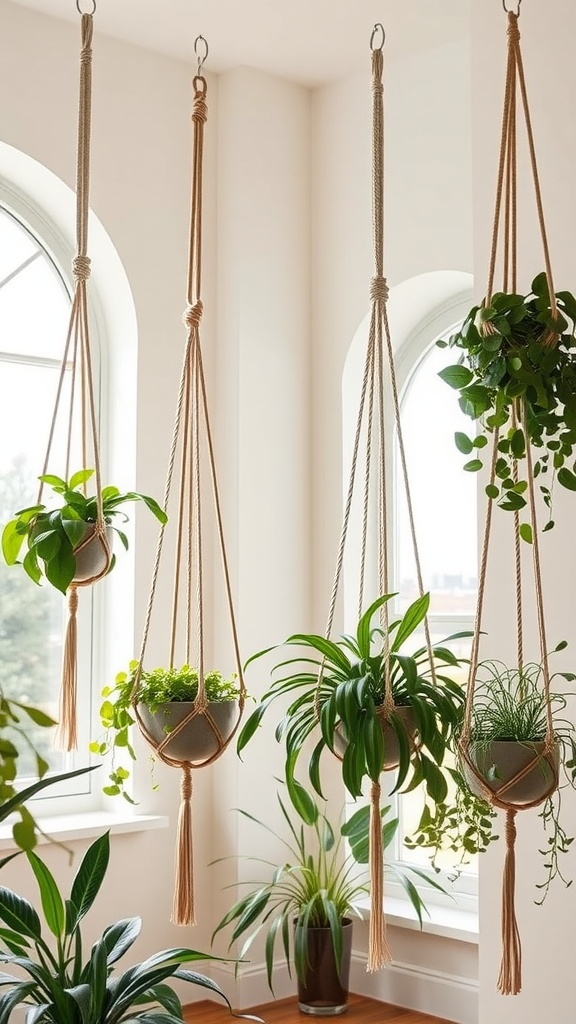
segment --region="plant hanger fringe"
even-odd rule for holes
[[[544,697],[546,705],[546,736],[542,753],[504,785],[494,792],[481,777],[470,753],[474,692],[477,673],[494,498],[490,497],[487,503],[478,586],[478,596],[463,727],[459,743],[460,755],[475,779],[486,801],[506,812],[506,850],[502,889],[502,953],[498,989],[503,994],[518,994],[521,989],[521,945],[515,910],[515,868],[516,812],[541,804],[558,787],[558,767],[554,757],[554,736],[536,505],[531,445],[526,441],[527,488],[533,556],[532,563]],[[500,232],[503,224],[504,241],[502,267],[504,292],[517,292],[517,119],[516,106],[519,87],[527,134],[531,168],[552,313],[557,314],[550,258],[520,44],[519,19],[520,7],[519,2],[516,12],[506,9],[508,46],[503,116],[491,251],[490,256],[486,305],[491,305]],[[514,804],[507,796],[509,790],[539,763],[544,770],[544,761],[550,771],[551,782],[548,792],[531,803]],[[523,668],[523,611],[520,516],[514,511],[514,563],[518,670]],[[521,428],[527,439],[525,403],[523,399],[515,399],[510,422],[514,429]],[[491,490],[495,492],[496,466],[498,456],[499,428],[495,427],[493,433],[490,479]],[[545,329],[539,342],[546,347],[556,344],[559,336],[551,329]],[[517,480],[517,459],[513,456],[513,471]],[[486,321],[481,327],[490,334],[491,325]]]
[[[67,752],[77,748],[77,629],[76,618],[78,603],[77,587],[92,585],[109,571],[112,555],[106,534],[101,495],[101,472],[90,341],[87,286],[92,264],[87,254],[90,174],[93,12],[81,14],[81,38],[77,151],[76,200],[76,254],[72,263],[74,293],[42,474],[46,475],[50,459],[66,375],[71,370],[71,391],[68,402],[65,479],[69,478],[74,417],[79,404],[82,458],[85,468],[90,454],[94,461],[97,514],[93,532],[75,549],[78,553],[87,543],[96,541],[102,550],[102,568],[89,577],[73,581],[68,590],[68,620],[64,643],[59,722],[57,745]],[[41,502],[44,484],[41,480],[37,503]]]
[[[243,712],[246,694],[234,609],[215,464],[214,448],[210,426],[200,339],[200,327],[203,311],[201,298],[202,214],[202,184],[204,129],[207,118],[207,82],[201,73],[203,62],[199,57],[198,71],[193,80],[194,95],[192,116],[193,140],[190,231],[188,267],[187,304],[183,317],[187,335],[164,496],[164,508],[168,508],[177,454],[180,447],[178,508],[169,654],[169,667],[174,667],[180,625],[184,633],[184,662],[192,664],[194,621],[198,672],[198,692],[190,713],[159,744],[151,735],[138,709],[140,681],[146,650],[162,553],[165,527],[160,528],[139,659],[132,694],[132,705],[140,730],[163,763],[182,770],[181,801],[175,859],[175,887],[172,920],[177,925],[196,924],[193,876],[192,809],[192,775],[194,769],[213,763],[227,747],[237,730]],[[202,505],[202,458],[205,449],[214,503],[215,518],[239,689],[238,716],[232,732],[224,736],[209,711],[205,683],[204,536],[203,531],[204,517]],[[217,741],[217,752],[200,762],[176,760],[167,753],[166,746],[197,716],[202,716]],[[185,609],[181,600],[182,588],[185,592]],[[205,40],[199,35],[196,46],[201,40],[208,51]]]

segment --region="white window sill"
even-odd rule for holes
[[[166,828],[169,823],[168,817],[159,815],[115,814],[104,812],[92,812],[41,818],[36,819],[40,828],[47,836],[39,835],[38,840],[40,844],[52,841],[66,842],[95,837],[108,830],[112,835]],[[16,845],[12,838],[11,824],[5,822],[0,827],[0,849],[15,849]]]
[[[477,912],[446,906],[432,905],[428,904],[428,913],[423,912],[423,924],[421,930],[425,933],[473,944],[479,944],[479,925]],[[415,911],[409,902],[398,898],[385,896],[384,907],[387,925],[420,931],[420,924]],[[369,899],[355,903],[364,918],[369,918]]]

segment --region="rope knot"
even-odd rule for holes
[[[205,93],[196,92],[194,98],[192,115],[191,118],[193,123],[200,124],[206,124],[208,112],[207,103],[205,97]]]
[[[516,811],[509,809],[506,816],[505,834],[507,847],[509,848],[514,847],[517,833],[515,822]]]
[[[183,765],[181,783],[181,795],[182,801],[190,801],[192,794],[192,772],[190,764],[188,763]]]
[[[518,22],[518,16],[513,12],[509,12],[508,25],[507,31],[510,44],[518,45],[520,39],[520,34]]]
[[[370,298],[373,302],[377,300],[383,303],[387,302],[389,295],[389,290],[386,278],[382,277],[376,276],[372,278],[370,289]]]
[[[197,300],[193,305],[188,305],[182,317],[184,324],[190,329],[198,327],[201,321],[203,313],[203,305],[201,300]]]
[[[86,281],[89,279],[91,271],[91,261],[89,257],[80,255],[77,255],[72,262],[72,270],[75,281]]]
[[[78,594],[76,586],[71,586],[68,591],[68,608],[70,616],[75,616],[77,611],[78,605]]]

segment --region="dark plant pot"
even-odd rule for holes
[[[165,745],[162,752],[167,756],[178,761],[203,762],[217,754],[220,748],[219,740],[205,712],[196,715],[171,739]],[[194,706],[193,702],[172,702],[160,704],[157,711],[153,712],[143,703],[138,703],[138,710],[148,732],[158,746],[165,740],[168,733],[189,716]],[[207,712],[214,721],[224,742],[231,736],[238,720],[239,711],[237,700],[209,702]]]
[[[341,969],[339,973],[336,965],[332,941],[332,935],[329,927],[313,927],[308,929],[308,945],[309,967],[305,981],[298,978],[298,1002],[300,1011],[309,1015],[322,1016],[342,1015],[347,1009],[352,943],[353,922],[347,918],[343,920],[342,937],[343,944]]]
[[[84,537],[74,549],[74,554],[76,561],[76,568],[73,583],[80,584],[101,578],[108,570],[112,549],[113,529],[106,526],[106,535],[109,551],[108,555],[101,540],[94,536],[95,524],[87,524]]]
[[[514,740],[495,740],[489,745],[470,743],[469,757],[491,791],[496,793],[512,780],[528,765],[532,763],[530,770],[520,779],[505,789],[499,797],[501,802],[522,807],[544,801],[558,785],[559,747],[556,743],[545,759],[541,757],[545,747],[545,742],[522,742]],[[483,799],[484,794],[476,776],[466,761],[462,759],[462,770],[468,785],[473,793]]]
[[[393,770],[399,766],[399,746],[396,732],[392,725],[382,717],[378,716],[379,723],[383,734],[385,754],[383,767],[384,771]],[[396,706],[395,711],[407,736],[411,749],[414,744],[414,739],[417,731],[417,727],[414,709],[409,706]],[[343,724],[339,723],[336,727],[334,735],[334,748],[339,757],[343,757],[348,744]]]

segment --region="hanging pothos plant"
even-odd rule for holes
[[[568,291],[555,292],[556,310],[552,307],[546,274],[542,272],[535,278],[527,295],[498,292],[486,303],[473,307],[460,328],[447,340],[438,341],[437,345],[461,350],[461,361],[440,371],[441,378],[459,393],[461,410],[478,423],[480,432],[474,438],[457,431],[455,438],[458,449],[469,458],[464,467],[470,473],[482,469],[481,449],[486,447],[489,435],[497,428],[501,430],[495,469],[495,480],[486,487],[487,494],[503,509],[516,512],[526,507],[527,479],[515,473],[513,463],[525,460],[527,443],[535,452],[533,471],[546,505],[551,508],[552,480],[576,492],[576,298]],[[531,541],[531,526],[524,522],[521,532],[524,540]],[[550,529],[554,524],[550,517],[543,529]]]

